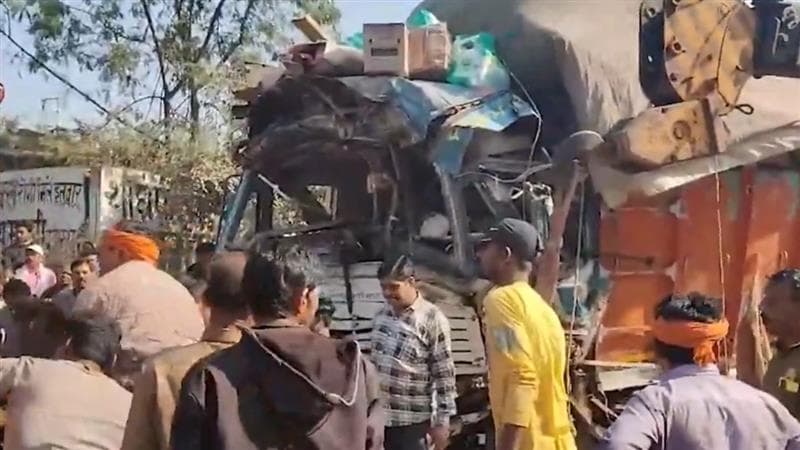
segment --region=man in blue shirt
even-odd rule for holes
[[[800,450],[800,425],[775,398],[735,379],[721,375],[716,365],[714,346],[727,336],[728,327],[721,310],[721,301],[696,294],[674,295],[667,298],[656,308],[656,321],[653,327],[657,362],[666,370],[656,384],[648,387],[633,396],[598,448],[602,450],[647,450],[654,448],[669,450],[785,450]]]

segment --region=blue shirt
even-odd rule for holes
[[[663,375],[657,383],[642,390],[632,397],[621,415],[608,431],[597,450],[728,450],[800,450],[800,423],[773,397],[737,380],[721,375],[715,366],[700,367],[695,365],[685,365],[674,368]]]

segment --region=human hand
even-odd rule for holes
[[[430,436],[433,444],[434,450],[445,450],[449,443],[450,429],[448,425],[438,425],[431,427],[428,433]]]

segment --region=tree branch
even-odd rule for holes
[[[229,47],[221,57],[221,63],[227,62],[237,49],[243,44],[247,26],[248,19],[255,5],[255,0],[248,0],[245,10],[241,19],[239,22],[239,31],[237,40],[229,46]]]
[[[0,27],[0,34],[4,37],[21,52],[43,69],[62,83],[77,93],[88,102],[94,106],[100,111],[110,118],[152,140],[158,141],[145,133],[135,126],[132,125],[118,115],[113,113],[107,108],[101,104],[91,96],[76,86],[63,76],[57,72],[15,40],[11,35]]]
[[[122,108],[116,111],[117,114],[120,114],[128,110],[137,104],[147,100],[159,100],[159,99],[163,100],[163,96],[155,95],[151,95],[145,96],[135,99]],[[110,124],[113,118],[109,117],[104,123],[100,128],[104,128]]]
[[[66,9],[80,13],[86,16],[93,21],[99,22],[99,24],[103,26],[104,30],[109,31],[116,39],[123,39],[131,42],[142,43],[144,42],[144,37],[140,38],[135,36],[130,36],[116,28],[110,23],[107,20],[97,19],[92,12],[82,8],[72,5],[68,5],[62,2],[62,4]]]
[[[137,104],[147,100],[151,100],[155,99],[156,100],[163,99],[163,95],[147,95],[133,100],[117,112],[120,113],[125,112]]]
[[[182,16],[183,0],[175,0],[174,4],[175,14],[179,19],[183,17]]]
[[[191,23],[194,17],[194,11],[196,3],[196,0],[188,0],[190,1],[188,9],[188,19]]]
[[[167,106],[169,99],[176,94],[170,91],[167,80],[166,69],[164,60],[164,56],[162,52],[161,47],[156,31],[149,5],[149,0],[140,0],[147,20],[148,26],[154,42],[154,47],[159,65],[159,69],[164,93],[162,100],[165,107],[163,112],[165,116],[169,113]]]
[[[222,14],[222,9],[224,5],[226,0],[220,0],[215,9],[213,13],[208,26],[208,30],[201,46],[198,50],[195,58],[195,62],[199,62],[203,58],[207,52],[208,47],[216,28],[216,26]]]

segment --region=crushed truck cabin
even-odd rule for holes
[[[610,424],[630,394],[659,376],[651,358],[653,306],[668,294],[695,291],[723,298],[728,319],[736,324],[722,349],[723,367],[747,380],[759,377],[765,354],[757,313],[764,278],[779,268],[800,264],[796,242],[800,175],[794,155],[800,146],[800,81],[767,76],[792,74],[790,59],[764,53],[764,38],[745,25],[773,21],[781,13],[763,1],[750,6],[734,0],[704,0],[689,2],[620,0],[615,2],[523,0],[475,3],[427,0],[420,5],[445,24],[456,42],[481,43],[489,33],[511,84],[471,86],[390,76],[340,76],[324,72],[325,64],[297,65],[265,69],[246,93],[249,137],[233,154],[243,169],[240,183],[227,202],[219,228],[219,247],[251,242],[265,246],[294,239],[315,250],[326,266],[326,289],[336,305],[333,330],[341,335],[353,334],[368,347],[371,319],[381,302],[376,282],[370,279],[383,256],[400,250],[414,256],[426,296],[443,307],[450,319],[458,352],[459,417],[454,448],[472,448],[492,439],[486,392],[486,365],[481,330],[481,302],[490,285],[477,272],[473,239],[501,217],[517,217],[533,222],[560,251],[549,255],[533,280],[562,316],[570,340],[570,398],[578,433],[588,443]],[[674,41],[666,41],[665,28],[690,56],[703,55],[701,68],[670,59]],[[744,37],[714,50],[702,42],[720,42],[720,29],[734,29]],[[710,78],[707,63],[740,70]],[[573,161],[580,161],[589,177],[582,178]],[[683,86],[693,76],[707,84]]]

